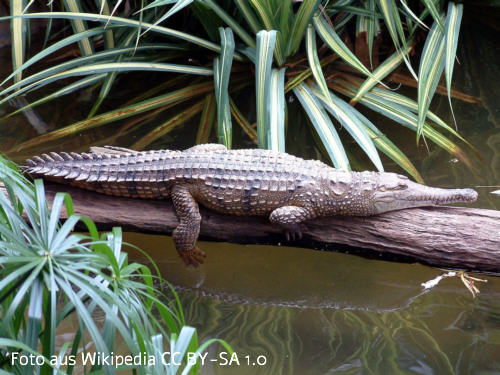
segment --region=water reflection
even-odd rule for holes
[[[206,374],[359,374],[370,373],[383,374],[410,373],[417,374],[494,373],[500,369],[500,291],[496,277],[486,277],[489,282],[481,286],[481,296],[474,300],[458,278],[446,279],[435,289],[425,293],[420,284],[440,274],[442,270],[415,264],[405,264],[365,259],[351,255],[285,247],[243,246],[224,243],[203,242],[199,243],[208,254],[206,262],[200,269],[185,268],[178,257],[170,237],[128,234],[125,239],[143,248],[157,261],[163,276],[179,287],[187,321],[197,327],[203,338],[222,337],[228,341],[241,357],[266,355],[268,363],[257,370],[253,366],[225,367],[212,364]]]

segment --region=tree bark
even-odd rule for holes
[[[500,272],[500,211],[480,209],[441,206],[441,207],[418,208],[396,211],[369,217],[336,217],[320,218],[308,221],[305,226],[303,240],[287,242],[279,229],[263,217],[235,216],[220,214],[200,207],[202,217],[200,238],[206,240],[226,241],[235,243],[284,244],[291,246],[350,252],[372,257],[381,255],[395,260],[414,261],[434,266],[489,272]],[[60,184],[45,183],[46,192],[50,203],[56,192],[67,192],[71,194],[76,214],[89,217],[94,221],[100,230],[106,230],[114,226],[121,226],[124,231],[171,234],[178,222],[170,200],[160,201],[112,197]]]

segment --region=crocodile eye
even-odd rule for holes
[[[399,183],[397,187],[398,190],[404,190],[408,188],[408,185],[405,183]]]

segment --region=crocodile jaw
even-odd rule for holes
[[[430,187],[409,181],[406,181],[407,187],[400,190],[376,190],[373,195],[373,206],[376,215],[384,212],[409,208],[431,206],[456,203],[461,202],[474,202],[477,198],[477,192],[471,189],[443,189]]]

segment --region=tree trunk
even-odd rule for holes
[[[315,219],[307,222],[303,240],[286,243],[288,245],[325,250],[331,249],[361,254],[373,257],[382,255],[399,260],[414,261],[439,267],[456,268],[488,272],[500,272],[500,211],[468,208],[448,207],[415,208],[391,212],[376,216],[366,217],[332,217]],[[106,230],[114,226],[121,226],[124,231],[171,234],[178,222],[170,200],[160,201],[112,197],[64,185],[45,183],[46,191],[49,202],[57,191],[69,192],[73,200],[76,214],[89,217],[94,220],[99,230]],[[236,243],[263,243],[272,244],[285,243],[285,239],[279,228],[270,224],[265,217],[234,216],[219,214],[201,207],[202,220],[200,238],[207,240],[225,241]]]

